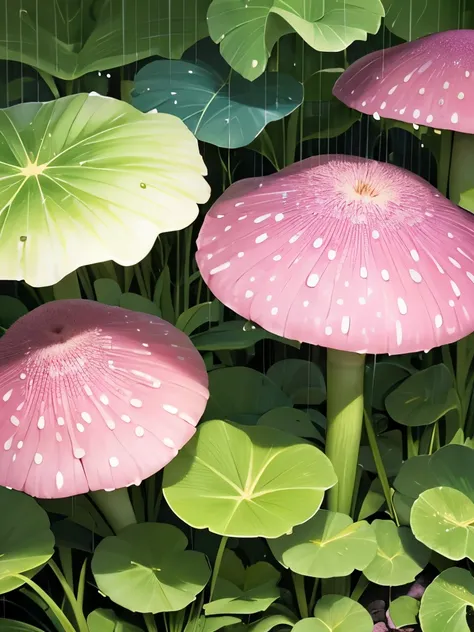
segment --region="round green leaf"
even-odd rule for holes
[[[118,283],[112,279],[106,278],[98,279],[94,282],[94,289],[97,301],[106,304],[116,306],[120,306],[120,300],[122,295],[122,291]]]
[[[453,383],[453,377],[446,365],[438,364],[416,373],[405,380],[394,390],[388,396],[385,401],[387,411],[392,418],[399,423],[410,427],[427,425],[433,423],[458,406],[458,398]]]
[[[295,359],[287,359],[278,362],[272,365],[267,372],[267,376],[285,392],[290,397],[295,405],[303,405],[307,406],[318,405],[325,401],[326,397],[326,387],[323,374],[320,368],[317,364],[305,360]]]
[[[117,616],[113,610],[99,608],[90,613],[87,618],[87,624],[89,628],[89,632],[142,632],[142,629],[132,624],[125,621]]]
[[[128,526],[116,536],[109,536],[100,542],[95,551],[92,561],[92,570],[99,589],[114,602],[133,612],[155,613],[180,610],[190,604],[206,585],[210,576],[210,570],[205,555],[195,551],[185,550],[188,543],[186,536],[177,528],[169,524],[143,523]]]
[[[267,412],[258,421],[258,425],[276,428],[299,437],[314,439],[324,442],[322,435],[312,422],[308,414],[298,409],[286,407],[280,407]]]
[[[363,520],[380,511],[385,504],[385,498],[379,477],[373,479],[361,505],[358,516],[358,520]]]
[[[124,266],[134,265],[149,253],[159,233],[187,227],[198,215],[198,203],[207,202],[210,188],[203,177],[206,171],[196,140],[180,119],[164,114],[142,114],[125,102],[96,95],[79,94],[44,103],[24,103],[0,111],[0,160],[2,164],[2,179],[0,183],[0,208],[9,210],[0,215],[0,279],[23,280],[34,286],[52,285],[80,266],[110,260]]]
[[[419,455],[408,459],[403,463],[397,476],[394,482],[395,489],[403,495],[413,499],[417,498],[420,493],[436,485],[436,479],[431,467],[431,457],[427,455]]]
[[[320,578],[340,577],[349,575],[356,570],[363,570],[374,558],[377,548],[375,535],[370,525],[364,521],[354,523],[350,517],[344,514],[321,510],[305,523],[294,528],[291,534],[269,541],[269,545],[276,559],[284,566],[301,575]]]
[[[119,306],[123,308],[156,316],[162,316],[159,307],[153,302],[145,297],[135,293],[128,292],[121,295],[119,301]]]
[[[7,329],[17,320],[22,316],[28,313],[28,308],[19,300],[17,298],[6,295],[0,295],[0,327]]]
[[[372,620],[367,610],[358,603],[350,598],[337,595],[328,595],[323,597],[318,601],[314,610],[314,617],[325,625],[324,632],[370,632],[372,629]]]
[[[363,571],[369,581],[384,586],[398,586],[414,581],[415,577],[429,562],[431,551],[419,542],[415,538],[408,527],[397,527],[395,523],[389,520],[375,520],[372,524],[377,540],[377,550],[375,558]]]
[[[194,346],[201,351],[212,351],[235,350],[248,349],[263,340],[274,340],[299,349],[300,343],[286,339],[271,333],[257,326],[249,321],[239,319],[225,322],[210,328],[206,331],[191,336]]]
[[[259,562],[244,569],[239,569],[238,573],[232,572],[229,577],[226,573],[219,573],[214,592],[212,601],[204,606],[205,615],[230,614],[251,614],[267,610],[271,604],[279,598],[280,592],[277,586],[280,579],[280,573],[270,564],[266,562]],[[226,551],[229,558],[236,555]]]
[[[405,626],[416,624],[420,605],[418,600],[405,595],[394,600],[390,603],[389,614],[391,619],[397,628],[401,628]]]
[[[224,148],[244,147],[253,141],[269,122],[282,119],[296,109],[303,101],[303,85],[290,76],[274,72],[266,74],[251,82],[236,74],[223,76],[215,69],[202,62],[173,61],[159,60],[146,65],[137,73],[132,98],[133,105],[143,112],[155,110],[179,116],[199,140]]]
[[[380,26],[384,12],[381,0],[346,0],[342,7],[339,0],[313,0],[309,3],[301,0],[261,0],[257,3],[252,2],[246,3],[239,0],[213,0],[207,13],[209,33],[214,42],[219,43],[221,55],[242,76],[252,81],[262,74],[275,44],[283,35],[294,31],[309,45],[316,50],[326,52],[343,50],[356,40],[366,40],[368,33],[376,33]]]
[[[424,0],[382,0],[385,10],[385,17],[384,24],[395,35],[406,40],[414,40],[436,32],[460,28],[460,8],[456,3],[449,0],[432,0],[428,3]]]
[[[376,438],[380,453],[386,472],[388,476],[394,476],[399,472],[403,459],[403,436],[400,430],[395,429],[379,434]],[[359,462],[365,470],[373,473],[377,473],[377,467],[374,460],[372,450],[367,444],[360,447]]]
[[[410,517],[411,527],[416,538],[430,548],[448,558],[454,560],[460,560],[466,557],[474,561],[474,504],[464,493],[449,487],[437,487],[425,491],[414,502]]]
[[[294,626],[294,621],[293,616],[281,615],[273,615],[259,620],[249,626],[249,632],[269,632],[276,627],[284,626],[291,628]]]
[[[228,628],[242,622],[239,618],[231,616],[221,616],[207,617],[201,616],[197,625],[197,632],[216,632],[224,628]]]
[[[235,537],[256,537],[277,538],[312,517],[320,507],[325,491],[337,482],[331,463],[321,451],[303,440],[274,429],[270,434],[265,426],[243,426],[213,419],[200,425],[196,434],[164,470],[163,493],[171,509],[185,522],[195,528],[207,528],[214,533]]]
[[[463,493],[470,501],[474,503],[474,450],[466,446],[452,444],[443,447],[431,456],[424,455],[411,458],[404,462],[399,473],[394,482],[394,487],[396,491],[394,498],[398,513],[403,512],[403,520],[405,524],[414,501],[424,491],[437,487],[449,487]]]
[[[52,556],[54,552],[54,538],[47,513],[43,510],[33,498],[19,492],[0,487],[0,514],[2,518],[0,522],[0,594],[4,594],[20,586],[24,582],[14,575],[26,573],[35,569],[39,570]]]
[[[204,419],[228,419],[238,423],[255,424],[263,414],[277,407],[292,407],[291,399],[269,378],[256,370],[245,367],[231,367],[214,370],[209,375],[209,384],[210,396],[206,410],[204,414]]]
[[[410,369],[390,359],[385,361],[380,361],[366,367],[366,382],[368,394],[372,401],[372,406],[378,410],[384,410],[386,398],[393,388],[410,375]]]
[[[314,612],[314,617],[303,619],[296,624],[293,628],[293,632],[372,632],[373,625],[371,616],[366,609],[350,598],[337,595],[328,595],[321,598],[316,605]]]
[[[470,632],[471,627],[467,624],[466,617],[467,608],[474,608],[474,579],[469,571],[458,568],[449,568],[441,573],[427,588],[422,597],[420,609],[420,621],[423,632]]]

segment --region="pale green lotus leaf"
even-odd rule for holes
[[[180,119],[166,114],[142,114],[125,102],[97,95],[79,94],[45,103],[24,103],[0,111],[0,280],[24,280],[32,286],[50,286],[81,266],[111,260],[123,266],[134,265],[147,255],[160,233],[182,229],[192,223],[198,214],[198,203],[206,203],[210,194],[209,186],[203,177],[207,172],[195,138]]]

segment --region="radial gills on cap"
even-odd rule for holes
[[[208,400],[208,380],[204,362],[185,334],[160,318],[86,300],[61,300],[43,305],[16,321],[0,341],[0,484],[40,498],[64,497],[99,490],[110,490],[135,484],[164,467],[193,435]]]
[[[457,340],[474,331],[474,217],[455,206],[423,179],[399,167],[361,158],[337,155],[309,158],[269,176],[242,180],[229,187],[208,212],[198,239],[197,262],[204,280],[217,298],[240,315],[255,322],[270,332],[296,340],[346,351],[397,354],[425,350]]]
[[[442,129],[447,129],[472,134],[474,130],[474,117],[471,112],[474,99],[474,30],[465,29],[441,32],[423,38],[371,53],[358,60],[347,69],[335,83],[333,94],[349,107],[378,119],[382,117]]]

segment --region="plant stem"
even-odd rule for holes
[[[218,576],[224,553],[228,540],[228,536],[223,536],[221,539],[216,556],[216,557],[212,574],[210,588],[210,594],[209,601],[213,601],[212,600]]]
[[[369,580],[364,576],[366,575],[361,574],[357,583],[352,592],[350,596],[354,601],[359,601],[362,595],[370,584]]]
[[[48,87],[56,100],[60,98],[60,94],[54,79],[53,76],[46,72],[37,68],[36,70]]]
[[[373,428],[372,422],[370,417],[366,410],[364,410],[364,419],[366,432],[378,475],[383,491],[387,506],[392,518],[399,527],[400,525],[393,503],[390,486],[377,441],[375,432]]]
[[[190,300],[190,289],[191,253],[193,245],[193,229],[192,225],[185,229],[184,234],[185,240],[184,275],[183,289],[184,293],[184,298],[183,311],[189,310]]]
[[[132,524],[136,524],[137,520],[130,499],[127,488],[121,488],[110,492],[100,491],[90,492],[90,496],[103,514],[112,529],[117,533],[122,529]]]
[[[288,117],[287,132],[286,136],[285,159],[285,166],[291,165],[295,159],[296,150],[298,142],[299,121],[300,113],[300,108],[298,108]]]
[[[350,514],[355,483],[363,419],[364,406],[363,401],[365,355],[328,349],[327,354],[327,417],[326,454],[332,462],[338,481],[337,485],[328,491],[328,509],[346,514]]]
[[[308,618],[309,614],[304,582],[304,576],[298,574],[292,571],[292,577],[295,590],[295,594],[298,606],[299,611],[302,618]]]
[[[76,599],[73,588],[69,584],[59,568],[51,558],[48,563],[50,567],[56,576],[62,587],[65,595],[71,607],[78,626],[79,632],[88,632],[88,626],[83,612]]]
[[[147,631],[148,632],[158,632],[158,630],[155,619],[153,614],[149,613],[144,613],[143,616],[145,623]]]
[[[319,579],[315,577],[314,581],[310,599],[309,602],[308,608],[308,612],[310,615],[313,611],[316,603],[317,592],[319,585]]]
[[[19,579],[28,585],[43,601],[49,608],[63,628],[64,632],[76,632],[75,628],[52,598],[37,584],[32,580],[26,576],[21,574],[13,574],[9,576]]]

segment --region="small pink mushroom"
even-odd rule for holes
[[[335,83],[332,94],[349,107],[378,119],[382,117],[443,129],[474,133],[474,118],[471,105],[474,99],[474,30],[455,30],[436,33],[420,39],[370,53],[352,64]]]
[[[14,323],[0,341],[0,484],[40,498],[59,498],[97,490],[110,490],[136,484],[163,468],[193,435],[208,400],[208,380],[204,362],[186,335],[160,318],[86,300],[59,300],[37,308]]]
[[[419,177],[399,167],[354,157],[330,155],[310,158],[263,178],[251,178],[235,183],[216,202],[207,215],[198,239],[197,262],[204,280],[218,299],[242,316],[255,322],[270,332],[300,341],[346,351],[379,354],[400,354],[430,349],[457,340],[474,331],[474,218],[445,199],[435,188]]]
[[[198,238],[197,264],[206,283],[220,302],[274,334],[328,348],[327,375],[328,386],[326,451],[338,476],[338,485],[328,493],[328,509],[350,514],[363,415],[364,354],[399,354],[425,350],[460,339],[474,330],[474,217],[456,207],[423,179],[401,168],[356,157],[330,155],[310,158],[263,178],[252,178],[235,183],[218,199],[207,215]]]
[[[450,176],[450,198],[458,204],[462,192],[474,187],[471,163],[465,167],[466,157],[474,154],[474,137],[464,136],[474,134],[474,116],[472,108],[474,97],[474,30],[462,29],[436,33],[423,38],[371,53],[358,60],[347,69],[336,82],[332,93],[347,106],[363,113],[371,115],[376,119],[385,118],[456,132],[452,148],[450,135],[443,134],[442,154],[437,180],[445,194],[449,175],[443,171],[449,169],[450,155],[452,150],[452,160]]]

